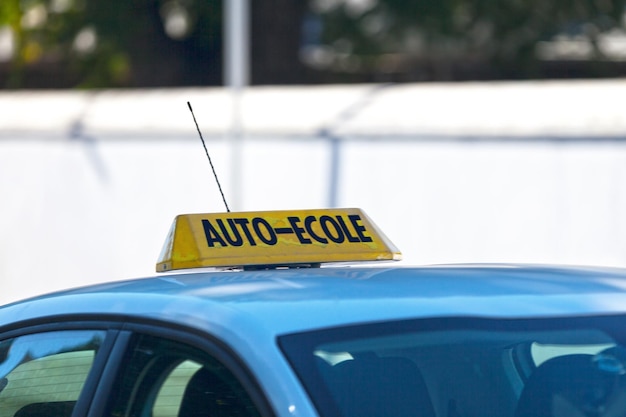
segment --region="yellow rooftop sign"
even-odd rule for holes
[[[247,212],[179,215],[175,218],[156,266],[157,272],[198,267],[253,267],[307,265],[334,262],[401,260],[401,253],[360,209],[319,209],[314,210]]]

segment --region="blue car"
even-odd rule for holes
[[[181,215],[176,218],[156,267],[159,276],[74,289],[0,307],[0,417],[298,417],[623,417],[626,413],[626,273],[621,270],[508,265],[472,265],[407,267],[377,262],[398,260],[402,255],[360,209],[338,209]]]

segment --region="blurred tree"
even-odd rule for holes
[[[151,86],[218,84],[221,79],[221,0],[135,0],[131,1],[91,0],[3,0],[0,4],[0,26],[7,25],[11,28],[13,43],[11,67],[5,86],[10,87],[49,85],[55,87],[77,87],[90,88],[128,86],[138,87]],[[57,76],[57,80],[37,80],[38,75],[47,78]]]
[[[607,38],[626,40],[623,24],[625,0],[255,0],[251,0],[251,79],[254,84],[285,84],[319,82],[400,81],[492,78],[524,78],[568,75],[574,61],[580,69],[578,76],[623,75],[626,64],[626,51],[618,49]],[[78,87],[82,88],[217,85],[222,81],[222,4],[221,0],[0,0],[0,87]],[[612,72],[610,64],[620,65],[621,72]],[[612,61],[617,51],[622,62]]]
[[[306,67],[301,61],[299,56],[303,18],[307,9],[307,1],[299,0],[250,0],[251,10],[251,52],[252,72],[251,83],[256,84],[286,84],[303,83],[306,79]]]
[[[9,70],[7,84],[9,86],[16,86],[20,84],[20,78],[24,61],[24,47],[23,42],[24,38],[20,20],[21,18],[20,4],[19,0],[3,0],[0,4],[0,26],[6,26],[10,29],[6,33],[14,45],[14,49],[21,52],[11,53],[13,56]]]
[[[623,27],[625,0],[460,0],[310,0],[311,8],[321,22],[323,29],[317,46],[309,49],[306,56],[310,64],[322,69],[357,73],[392,74],[404,74],[419,79],[419,71],[429,67],[436,74],[431,78],[442,79],[451,78],[456,66],[476,66],[488,70],[490,76],[505,76],[509,74],[526,77],[537,75],[542,56],[540,47],[557,36],[570,38],[586,51],[585,59],[598,61],[608,58],[608,50],[601,41],[603,36]],[[553,57],[559,58],[558,51],[553,51]],[[626,33],[620,31],[625,40]]]

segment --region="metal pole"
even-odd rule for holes
[[[242,153],[243,130],[241,108],[242,91],[249,83],[249,41],[250,37],[249,32],[249,0],[224,0],[224,66],[223,70],[224,84],[231,91],[232,111],[231,127],[228,135],[231,146],[232,205],[236,210],[240,209],[242,188]]]

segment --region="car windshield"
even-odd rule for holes
[[[484,319],[452,318],[391,322],[345,327],[288,335],[279,338],[279,344],[322,416],[370,417],[551,417],[622,416],[626,414],[626,349],[623,345],[626,317],[587,317],[551,319]]]

